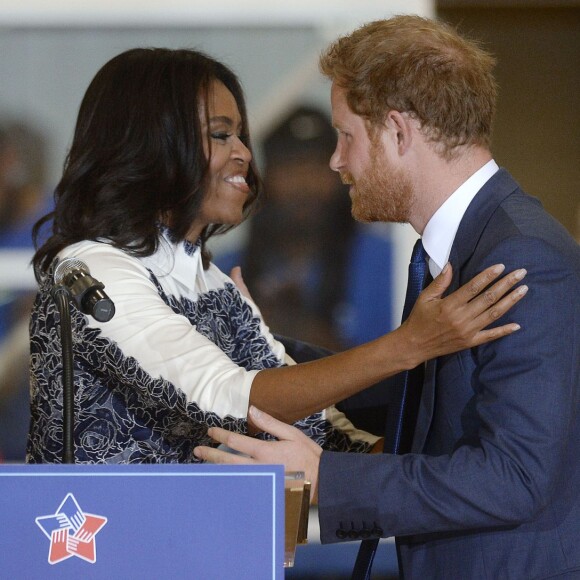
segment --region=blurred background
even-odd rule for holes
[[[50,209],[52,191],[59,178],[82,95],[97,70],[114,55],[137,45],[200,49],[227,63],[238,73],[246,92],[253,140],[265,183],[266,198],[258,215],[212,244],[215,261],[225,271],[241,263],[248,284],[273,331],[339,350],[378,336],[398,324],[405,287],[408,256],[416,235],[407,225],[357,224],[350,217],[349,200],[336,175],[327,168],[335,134],[329,122],[329,87],[316,70],[318,55],[332,39],[362,23],[400,13],[413,13],[445,19],[482,44],[496,56],[500,95],[493,142],[494,157],[580,241],[580,134],[579,130],[580,58],[580,1],[536,0],[324,0],[287,3],[227,0],[104,1],[42,0],[2,0],[0,7],[0,319],[0,461],[24,461],[28,407],[28,314],[36,287],[28,264],[32,254],[31,225]],[[347,578],[358,544],[318,547],[314,524],[310,545],[298,549],[295,568],[287,572],[288,578]],[[389,578],[397,574],[393,543],[385,541],[377,558],[374,578]]]

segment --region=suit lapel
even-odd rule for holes
[[[413,438],[412,449],[412,453],[420,453],[424,447],[432,420],[434,409],[436,381],[436,373],[437,361],[434,359],[425,363],[425,376],[422,393],[417,416],[417,421]]]
[[[473,254],[484,230],[493,214],[504,199],[518,189],[518,185],[505,169],[499,169],[484,185],[469,205],[462,219],[452,246],[449,260],[453,268],[453,278],[446,295],[458,289],[462,282],[461,275],[464,266]],[[424,448],[432,421],[435,408],[435,401],[437,366],[437,359],[426,362],[425,377],[411,452],[420,453]]]
[[[474,253],[482,234],[499,205],[511,194],[520,187],[505,169],[499,169],[484,185],[469,205],[461,221],[451,249],[450,260],[453,270],[453,280],[447,293],[454,292],[461,284],[461,274],[464,266]]]

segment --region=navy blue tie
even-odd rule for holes
[[[411,444],[419,401],[421,394],[424,375],[424,368],[422,364],[414,369],[400,373],[395,380],[399,392],[395,400],[398,408],[393,420],[387,416],[385,431],[385,442],[384,451],[390,453],[406,453],[411,451]],[[419,295],[425,286],[428,278],[428,269],[427,256],[420,238],[415,244],[409,266],[409,277],[402,318],[402,323],[407,319]]]
[[[424,288],[428,272],[427,254],[424,248],[421,239],[418,239],[413,250],[409,267],[408,283],[402,318],[403,323],[409,315],[420,293]]]
[[[387,415],[385,429],[384,452],[395,454],[407,453],[411,451],[411,445],[422,388],[424,373],[423,364],[415,368],[398,374],[390,383],[390,387],[393,391]],[[425,286],[429,278],[427,255],[423,247],[421,238],[415,244],[409,266],[409,272],[407,289],[403,311],[402,322],[407,319],[420,293]],[[372,565],[378,544],[378,539],[362,541],[352,575],[350,580],[370,580],[370,576]]]

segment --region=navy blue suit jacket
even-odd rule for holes
[[[332,542],[345,535],[342,531],[381,530],[383,536],[397,535],[401,576],[407,579],[499,579],[580,578],[580,247],[535,199],[525,194],[505,170],[500,170],[486,183],[470,205],[460,225],[450,257],[455,272],[451,292],[490,265],[504,262],[507,272],[525,266],[529,293],[498,324],[516,320],[522,327],[519,332],[483,346],[428,362],[412,453],[401,456],[322,453],[319,484],[319,514],[322,542]]]

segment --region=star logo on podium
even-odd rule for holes
[[[49,564],[56,564],[71,557],[75,556],[91,563],[96,563],[96,549],[95,536],[107,522],[108,518],[83,512],[72,493],[68,493],[54,514],[37,517],[35,522],[50,541],[48,560]]]

